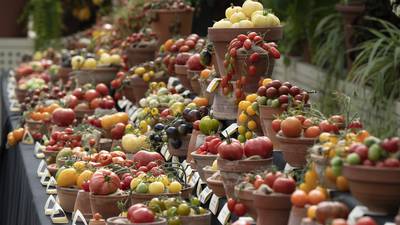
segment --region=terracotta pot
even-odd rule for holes
[[[128,97],[130,98],[134,97],[133,98],[134,101],[130,100],[133,102],[137,102],[141,99],[144,98],[149,87],[149,83],[145,82],[141,77],[137,76],[133,76],[129,81],[128,87],[127,91],[131,92],[127,95],[132,95]]]
[[[221,197],[225,197],[226,195],[223,183],[220,176],[220,172],[218,171],[217,171],[210,177],[206,179],[207,186],[211,189],[216,196]]]
[[[191,136],[191,134],[187,134],[186,136],[182,137],[181,136],[182,144],[178,149],[177,149],[173,147],[169,142],[168,144],[168,149],[169,153],[173,156],[182,157],[186,157],[188,152],[189,143]]]
[[[161,217],[157,219],[157,221],[150,223],[132,223],[125,217],[112,217],[107,219],[107,225],[167,225],[167,221],[165,218],[161,218]]]
[[[192,30],[192,23],[194,11],[193,7],[190,9],[154,9],[149,11],[149,13],[153,14],[155,18],[151,22],[151,28],[156,34],[159,39],[159,43],[162,44],[171,37],[176,35],[185,36],[190,34]]]
[[[207,88],[209,84],[212,81],[204,79],[199,79],[200,86],[201,90],[201,96],[207,98],[208,101],[210,105],[212,105],[214,100],[214,97],[215,93],[211,93],[207,92]]]
[[[190,81],[188,77],[187,72],[188,70],[186,65],[179,65],[175,64],[175,75],[179,80],[180,82],[186,89],[191,90],[192,90],[192,85],[191,87]]]
[[[126,49],[125,54],[127,55],[128,61],[128,66],[131,67],[138,65],[147,61],[149,61],[154,60],[155,56],[155,52],[157,51],[157,46],[155,45],[149,45],[151,46],[139,47],[135,47],[137,48],[130,47]]]
[[[98,151],[104,150],[109,151],[111,151],[111,147],[112,147],[113,140],[108,138],[101,138],[98,143]]]
[[[204,140],[204,136],[199,130],[193,129],[192,132],[192,134],[190,138],[187,155],[186,161],[188,162],[192,162],[193,159],[191,153],[195,151],[203,142],[202,140]],[[200,137],[199,139],[197,138]]]
[[[277,139],[276,138],[276,133],[272,128],[272,121],[276,118],[274,117],[280,115],[285,111],[281,108],[277,108],[261,105],[259,107],[259,116],[261,124],[262,130],[265,136],[269,137],[270,139],[273,143],[275,149],[279,149],[279,143]]]
[[[68,75],[72,72],[72,68],[70,67],[60,67],[58,71],[58,76],[61,81],[62,79],[62,81],[64,84],[68,82],[70,75]]]
[[[282,152],[285,160],[290,166],[297,167],[302,167],[306,165],[307,163],[306,157],[308,153],[308,149],[314,145],[317,139],[313,138],[306,138],[302,137],[296,138],[292,138],[284,137],[279,132],[276,136],[276,137],[279,142],[280,149]]]
[[[53,164],[49,164],[48,163],[47,168],[51,176],[55,177],[58,170],[58,167],[56,163],[51,163]]]
[[[237,106],[235,97],[225,96],[222,92],[222,88],[218,86],[218,91],[215,93],[213,102],[212,106],[213,112],[213,116],[218,119],[225,120],[235,120],[237,116],[238,107]],[[233,94],[235,91],[235,85],[234,86]]]
[[[258,199],[252,203],[256,209],[257,213],[257,225],[288,225],[289,216],[291,208],[290,195],[275,193],[267,195],[255,192],[253,193],[254,199]]]
[[[202,181],[205,181],[215,173],[217,171],[212,170],[211,166],[207,166],[203,168],[202,169],[205,179]]]
[[[253,205],[254,197],[253,193],[255,189],[241,189],[237,186],[235,186],[235,190],[234,188],[236,198],[242,203],[246,206],[247,212],[251,217],[256,218],[257,218],[257,212],[254,206]]]
[[[48,165],[51,164],[56,163],[56,158],[59,151],[49,151],[45,149],[43,149],[42,152],[43,152],[45,156],[46,162]]]
[[[182,224],[183,225],[210,225],[211,223],[211,214],[208,210],[207,213],[203,215],[184,216],[180,216],[179,218]]]
[[[204,173],[203,170],[206,166],[211,166],[214,160],[217,159],[217,155],[205,155],[197,154],[196,152],[192,152],[191,154],[193,158],[196,165],[196,169],[200,176],[203,181],[205,181],[207,178]]]
[[[344,165],[343,170],[343,175],[348,179],[350,191],[353,196],[370,210],[379,213],[393,213],[397,212],[400,202],[400,168],[381,168],[361,166],[354,166]]]
[[[314,154],[310,154],[310,157],[313,162],[314,162],[315,168],[318,174],[324,174],[325,169],[330,165],[330,161],[329,159],[319,155]],[[325,187],[331,189],[336,189],[336,185],[335,182],[333,182],[326,178],[326,176],[323,176],[319,178],[319,183],[323,185],[323,187]]]
[[[61,187],[57,186],[56,189],[57,189],[57,193],[59,200],[60,205],[65,212],[67,212],[71,213],[74,211],[74,207],[77,196],[79,190],[75,188],[69,188]]]
[[[188,187],[184,187],[181,191],[181,197],[184,199],[189,199],[192,195],[194,187],[192,186]]]
[[[27,97],[27,92],[29,91],[20,89],[17,86],[15,89],[15,94],[17,99],[19,103],[23,103],[25,100],[26,95]]]
[[[122,95],[126,97],[126,99],[127,99],[133,103],[135,103],[138,101],[135,98],[134,89],[135,88],[130,85],[125,85],[122,89]]]
[[[115,77],[119,69],[120,68],[114,67],[103,67],[105,68],[87,69],[83,69],[78,71],[74,71],[71,73],[76,79],[78,85],[81,86],[88,83],[95,84],[102,83],[109,84]]]
[[[82,122],[82,121],[85,117],[86,116],[90,116],[94,114],[94,110],[91,109],[87,110],[80,110],[76,109],[74,110],[76,118],[78,123]]]
[[[225,190],[228,197],[233,197],[235,184],[236,185],[240,178],[241,174],[246,173],[253,172],[259,170],[265,170],[271,167],[272,163],[272,158],[253,160],[236,160],[232,161],[223,159],[220,157],[217,158],[218,165]]]
[[[76,200],[74,206],[74,212],[76,212],[78,210],[82,213],[86,220],[90,220],[92,217],[92,213],[91,209],[90,204],[88,204],[90,201],[90,192],[86,192],[82,190],[79,190],[77,194]]]
[[[291,208],[288,225],[299,225],[304,217],[307,217],[307,208],[305,207],[298,207],[294,206]]]
[[[253,76],[246,76],[247,80],[245,86],[244,84],[243,90],[247,93],[253,93],[257,92],[259,81],[267,77],[271,77],[273,69],[275,62],[274,58],[268,54],[260,54],[260,60],[253,65],[256,67],[257,74]],[[234,81],[239,80],[242,74],[247,74],[248,68],[249,63],[247,62],[250,55],[248,54],[238,54],[235,61],[235,65],[234,65],[236,69],[232,79]]]
[[[128,194],[108,195],[95,195],[91,192],[89,196],[92,213],[93,214],[97,213],[102,214],[103,218],[108,218],[119,215],[120,214],[120,210],[116,204],[120,201],[124,201],[128,198]]]
[[[149,194],[137,193],[133,192],[131,196],[131,199],[132,205],[135,204],[140,203],[144,203],[151,200],[151,199],[161,197],[163,196],[168,197],[176,197],[181,196],[181,193],[171,193],[153,194]]]
[[[223,62],[226,51],[230,41],[240,34],[245,34],[253,31],[258,33],[265,34],[264,40],[269,42],[272,41],[277,41],[282,39],[283,29],[282,25],[277,27],[263,28],[231,28],[221,29],[209,27],[208,30],[208,39],[213,43],[216,56],[217,68],[220,74],[224,75],[226,73]]]
[[[199,80],[201,71],[195,71],[187,69],[187,75],[190,82],[191,88],[197,95],[200,95],[201,93],[201,89]]]
[[[30,119],[26,119],[25,122],[26,125],[31,134],[37,132],[42,133],[41,131],[42,129],[45,125],[46,124],[42,121],[37,121]]]

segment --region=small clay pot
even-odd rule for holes
[[[77,194],[76,200],[74,206],[74,212],[76,212],[78,210],[82,213],[86,220],[90,220],[92,217],[92,213],[90,204],[88,204],[90,201],[90,192],[86,192],[82,190],[79,190]]]
[[[260,193],[259,194],[256,190],[253,194],[255,200],[252,205],[256,208],[257,214],[257,225],[271,225],[269,224],[278,225],[287,225],[288,223],[291,208],[290,195],[277,193],[273,193],[268,195]]]
[[[202,181],[205,181],[215,173],[217,171],[212,170],[211,167],[212,166],[207,166],[203,168],[202,169],[205,179]]]
[[[118,67],[106,67],[102,68],[88,69],[84,69],[77,71],[71,72],[71,73],[75,78],[79,86],[82,86],[88,83],[95,84],[102,83],[109,84],[115,77],[119,69]]]
[[[71,213],[74,211],[74,207],[77,196],[79,190],[75,188],[68,188],[56,186],[58,196],[60,205],[65,212],[67,212]]]
[[[192,90],[192,86],[191,86],[189,78],[187,74],[188,69],[186,65],[178,65],[176,64],[174,65],[175,69],[175,75],[179,80],[180,82],[186,89],[191,90]]]
[[[252,160],[236,160],[232,161],[223,159],[220,157],[217,158],[218,165],[225,190],[226,195],[229,197],[234,197],[234,187],[238,182],[240,178],[241,174],[246,173],[252,172],[260,170],[265,170],[271,167],[272,163],[272,158]]]
[[[169,142],[168,144],[168,150],[169,152],[172,156],[183,157],[187,156],[188,151],[189,143],[191,136],[191,134],[187,134],[186,136],[182,137],[181,136],[182,144],[178,149],[177,149],[173,147]]]
[[[200,95],[201,93],[201,88],[199,80],[201,71],[196,71],[188,69],[187,71],[187,75],[190,82],[191,88],[197,95]]]
[[[112,217],[107,219],[107,225],[167,225],[167,220],[164,218],[158,218],[157,221],[149,223],[132,223],[125,217]]]
[[[90,116],[94,114],[94,110],[90,109],[86,110],[82,110],[76,109],[73,111],[75,112],[75,116],[76,118],[78,123],[82,122],[82,121],[85,117],[86,116]]]
[[[27,97],[27,95],[28,91],[26,90],[19,89],[17,86],[15,89],[15,95],[19,103],[23,103],[25,101],[25,97]]]
[[[265,137],[266,136],[270,138],[270,139],[273,143],[275,149],[279,149],[279,141],[277,141],[276,137],[276,133],[272,128],[272,122],[275,118],[275,116],[277,116],[281,115],[284,111],[284,109],[280,108],[281,107],[277,108],[261,105],[259,107],[259,116],[263,133]]]
[[[57,173],[58,169],[57,164],[55,163],[51,163],[53,164],[49,164],[48,163],[47,168],[51,176],[55,177]]]
[[[283,26],[276,26],[278,27],[256,28],[226,28],[222,29],[209,27],[208,30],[208,38],[213,44],[215,52],[217,68],[220,74],[226,74],[224,64],[225,54],[227,51],[227,47],[229,44],[229,42],[240,34],[246,34],[250,32],[255,32],[263,34],[268,34],[264,36],[264,40],[268,42],[273,41],[277,41],[282,39],[283,33]]]
[[[218,119],[225,120],[235,120],[237,116],[238,107],[237,106],[235,97],[227,96],[224,95],[221,87],[218,87],[218,91],[215,93],[212,107],[213,111],[213,116]],[[235,91],[236,85],[234,84],[233,88],[234,86],[233,94]]]
[[[120,214],[120,210],[117,205],[119,201],[124,201],[128,198],[127,194],[105,195],[95,195],[91,192],[89,196],[92,213],[93,214],[98,213],[104,217],[102,218],[108,218],[119,215]]]
[[[246,206],[247,212],[251,217],[256,218],[257,218],[257,212],[254,207],[253,205],[254,197],[253,193],[255,189],[242,189],[237,186],[239,185],[236,185],[235,188],[235,195],[238,200]]]
[[[68,82],[70,75],[68,75],[72,72],[72,68],[70,67],[60,67],[58,71],[58,75],[59,79],[61,79],[64,84]]]
[[[203,181],[205,181],[207,178],[204,173],[203,170],[206,166],[211,166],[214,160],[217,159],[217,155],[205,155],[197,154],[196,152],[192,152],[191,154],[194,160],[196,167],[195,167],[200,176]]]
[[[26,125],[28,129],[31,133],[35,133],[37,132],[41,133],[42,128],[46,125],[45,124],[43,121],[36,121],[31,119],[27,119],[25,122]]]
[[[189,199],[192,195],[194,187],[192,186],[188,186],[190,187],[185,187],[181,190],[181,194],[180,194],[183,199]]]
[[[132,204],[143,203],[149,201],[154,198],[158,198],[163,196],[170,197],[176,197],[181,196],[181,193],[171,193],[153,194],[149,194],[139,193],[133,192],[131,196],[131,200]]]
[[[191,153],[195,151],[202,143],[199,142],[202,140],[204,140],[204,135],[198,130],[194,129],[193,128],[192,133],[189,143],[187,155],[186,161],[188,162],[192,162],[193,159]],[[198,139],[199,135],[201,139],[198,140]]]
[[[288,225],[299,225],[304,217],[307,217],[307,208],[305,207],[298,207],[294,206],[291,208]]]
[[[45,149],[43,149],[42,152],[44,153],[47,165],[48,164],[52,164],[56,163],[56,158],[59,151],[49,151]]]
[[[285,160],[290,166],[297,167],[304,167],[307,163],[307,162],[306,158],[308,153],[308,149],[313,146],[317,139],[315,138],[306,138],[302,137],[296,138],[291,138],[285,137],[279,133],[275,136],[279,142],[280,149],[282,152]]]
[[[381,213],[396,213],[400,204],[400,168],[382,168],[362,166],[354,166],[344,165],[343,170],[343,174],[348,180],[351,194],[361,203],[367,207],[370,211]]]
[[[128,86],[132,89],[127,89],[132,92],[128,95],[132,94],[134,101],[132,102],[138,102],[140,99],[144,98],[147,91],[149,87],[149,83],[145,82],[141,77],[137,76],[134,76],[130,78]]]
[[[211,214],[208,210],[207,213],[206,213],[202,215],[184,216],[180,216],[179,218],[182,224],[183,225],[210,225],[211,223]]]
[[[135,98],[134,89],[135,88],[130,85],[124,85],[122,89],[122,95],[126,97],[130,102],[135,103],[138,101]]]
[[[157,36],[160,44],[163,43],[171,37],[176,35],[185,36],[189,35],[192,30],[192,25],[194,10],[192,7],[187,9],[153,9],[149,11],[153,18],[151,22],[151,27],[153,31]]]
[[[130,47],[126,49],[125,54],[127,55],[128,61],[128,66],[131,67],[135,66],[148,61],[154,60],[155,56],[155,53],[157,49],[157,46],[155,45],[148,45],[150,46],[140,47],[134,47],[136,48]]]
[[[207,178],[206,182],[208,187],[212,190],[215,195],[219,197],[225,197],[226,195],[223,183],[221,178],[220,177],[220,173],[221,172],[217,171],[211,177]]]

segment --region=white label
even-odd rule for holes
[[[199,199],[202,204],[206,204],[206,203],[209,199],[212,194],[212,191],[207,185],[204,190],[200,193],[199,198]],[[200,186],[202,185],[200,184],[199,184]]]
[[[286,164],[284,170],[285,173],[288,173],[294,170],[295,169],[297,168],[293,167],[287,163]]]
[[[53,206],[53,211],[50,217],[53,223],[57,224],[61,224],[68,223],[69,221],[64,211],[58,203],[55,203],[54,208]],[[60,213],[63,214],[60,216],[56,215]]]
[[[125,112],[129,114],[130,113],[128,113],[132,104],[133,103],[128,102],[125,107]]]
[[[228,138],[228,134],[230,136],[236,132],[238,127],[237,123],[234,123],[232,124],[225,129],[225,130],[221,132],[224,137],[227,138]]]
[[[172,160],[171,159],[172,157],[169,151],[166,151],[165,156],[166,161]]]
[[[41,162],[40,162],[38,167],[37,172],[38,177],[42,177],[43,176],[47,165],[46,164],[45,160],[41,160]]]
[[[191,182],[189,182],[193,185],[191,186],[195,186],[198,181],[200,178],[199,174],[196,172],[194,172],[191,178]]]
[[[225,203],[225,204],[221,210],[218,216],[218,220],[221,224],[225,225],[228,221],[230,216],[230,212],[228,208],[227,203]]]
[[[56,201],[53,195],[50,195],[46,201],[44,208],[45,214],[46,215],[51,215],[53,212],[53,208],[56,203]]]
[[[188,166],[188,165],[185,159],[181,164],[185,170],[187,168]]]
[[[133,116],[133,115],[136,111],[138,108],[134,106],[133,106],[129,109],[128,114],[129,116]]]
[[[46,135],[43,135],[42,140],[45,144],[48,142],[49,142],[49,140]]]
[[[85,219],[83,215],[78,208],[73,214],[73,216],[72,225],[76,225],[78,221],[79,222],[80,222],[86,225],[87,225],[86,219]]]
[[[207,87],[206,91],[210,93],[214,92],[215,90],[218,86],[221,80],[221,78],[214,78],[209,84]]]
[[[356,206],[350,213],[348,217],[348,220],[349,224],[355,224],[357,219],[358,219],[364,215],[368,210],[367,207],[363,206]]]
[[[160,151],[160,152],[165,158],[166,154],[166,153],[168,150],[166,145],[163,145]]]
[[[196,192],[196,197],[199,197],[202,191],[202,186],[201,182],[198,182]],[[198,180],[201,181],[201,179]]]
[[[196,151],[197,149],[198,148],[204,143],[206,136],[203,134],[199,134],[197,137],[195,147]]]
[[[129,100],[123,99],[122,100],[118,100],[118,106],[122,109],[127,105],[128,101]]]
[[[211,200],[209,206],[209,210],[215,215],[217,214],[219,205],[219,197],[214,194],[213,194],[211,198]]]
[[[45,156],[43,152],[42,151],[43,146],[38,142],[35,143],[34,153],[35,157],[39,159],[43,159]]]
[[[190,176],[191,175],[193,171],[191,167],[187,167],[185,171],[186,176]]]
[[[46,188],[46,193],[51,195],[53,194],[57,194],[57,189],[55,187],[57,183],[54,177],[52,176],[49,181]]]
[[[40,180],[40,182],[43,186],[47,186],[49,182],[50,178],[50,174],[48,170],[46,169],[48,168],[46,168],[43,175]]]
[[[179,165],[179,158],[175,156],[172,156],[172,162],[174,163],[178,163]],[[185,168],[185,167],[184,166],[184,168]]]

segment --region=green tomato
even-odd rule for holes
[[[272,105],[272,101],[274,100],[271,99],[267,99],[267,106],[271,106]]]
[[[245,136],[241,134],[242,135],[238,135],[238,139],[240,143],[244,143],[246,140]]]
[[[169,217],[173,217],[177,215],[177,208],[174,206],[170,207],[167,211],[167,216]]]
[[[370,137],[365,138],[364,143],[366,146],[370,147],[374,144],[379,143],[380,141],[379,139],[373,136],[368,136]]]
[[[260,105],[266,105],[267,103],[267,98],[264,96],[258,96],[256,101],[258,101],[256,102]]]
[[[179,217],[176,216],[168,219],[168,225],[181,225],[182,223],[179,218]]]
[[[257,102],[253,102],[251,105],[252,109],[256,112],[260,111],[259,110],[259,106]]]
[[[280,106],[279,100],[278,99],[274,99],[273,101],[272,99],[271,105],[272,107],[277,108]]]
[[[342,166],[332,166],[332,170],[333,174],[337,177],[341,175],[342,173]]]
[[[189,204],[183,203],[179,205],[177,210],[177,214],[180,216],[188,216],[190,212],[190,207],[187,205]]]
[[[361,161],[360,157],[357,153],[353,152],[354,153],[349,154],[346,159],[347,163],[349,163],[351,165],[357,165],[361,163]]]
[[[147,193],[148,191],[148,185],[142,182],[143,183],[138,184],[138,186],[136,188],[136,192],[141,193]]]
[[[332,166],[342,166],[343,162],[341,158],[337,156],[336,156],[330,160],[332,161],[330,162]]]
[[[191,205],[196,206],[200,206],[200,204],[201,204],[199,199],[195,197],[192,197],[190,201]]]
[[[207,210],[202,207],[199,207],[199,214],[201,215],[207,213]]]
[[[175,198],[169,198],[165,200],[164,199],[164,204],[166,209],[168,209],[172,207],[177,207],[178,205]]]
[[[368,159],[372,161],[378,161],[380,159],[381,155],[381,152],[382,150],[378,143],[377,145],[376,143],[374,144],[373,144],[369,147],[368,154]]]
[[[163,204],[159,199],[160,198],[153,198],[148,204],[149,208],[153,211],[157,213],[162,212],[160,211],[164,210],[165,206]]]

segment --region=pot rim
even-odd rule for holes
[[[294,141],[295,142],[311,143],[315,143],[314,142],[319,139],[317,138],[313,138],[299,137],[294,138],[288,137],[286,137],[280,134],[282,132],[280,132],[276,134],[276,138],[281,142],[290,143]]]
[[[166,219],[162,217],[159,217],[155,219],[157,220],[151,223],[146,223],[146,225],[154,225],[152,224],[156,225],[164,223],[168,222],[167,221]],[[128,219],[125,217],[115,216],[117,217],[111,217],[106,220],[108,224],[110,222],[112,222],[113,223],[115,219],[123,218]],[[139,223],[129,223],[131,224],[126,224],[129,225],[134,225]]]
[[[217,155],[211,155],[213,154],[209,155],[204,155],[198,154],[194,151],[190,153],[193,157],[202,158],[206,158],[210,159],[215,158],[215,159],[219,156]],[[203,169],[205,169],[204,167]]]
[[[188,8],[182,9],[150,9],[149,12],[162,13],[171,13],[188,12],[194,12],[194,8],[192,7]]]

